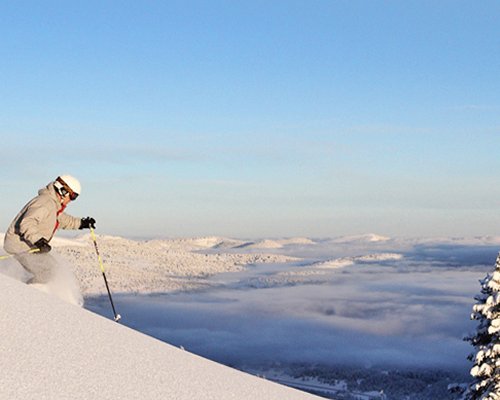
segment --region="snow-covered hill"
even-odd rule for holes
[[[312,245],[316,243],[308,238],[296,237],[298,238],[278,239],[280,240],[267,239],[256,241],[249,242],[245,242],[239,245],[235,246],[235,248],[246,249],[258,249],[262,250],[269,249],[280,249],[285,246],[298,245]]]
[[[363,263],[378,262],[396,260],[400,260],[404,257],[400,254],[390,253],[382,253],[378,254],[370,254],[362,256],[348,257],[337,258],[324,261],[318,262],[311,264],[311,266],[319,268],[340,268],[355,264],[356,263]]]
[[[206,277],[217,273],[241,271],[248,265],[259,263],[282,263],[296,260],[288,256],[261,252],[249,254],[224,252],[227,248],[239,244],[238,241],[215,237],[203,238],[136,241],[118,237],[98,236],[98,243],[112,288],[115,292],[160,293],[189,290],[203,288],[207,283]],[[52,254],[59,254],[63,262],[67,262],[75,272],[84,296],[101,294],[103,289],[102,278],[97,262],[95,251],[89,235],[84,235],[74,239],[55,238],[52,243],[55,248]],[[216,252],[208,251],[216,248]]]
[[[312,399],[317,397],[246,374],[210,361],[166,344],[39,291],[34,288],[0,274],[0,323],[3,331],[0,340],[0,368],[2,375],[0,389],[0,399],[18,400],[31,399],[170,399],[182,400],[205,399],[223,400],[228,399],[248,400],[261,399]]]
[[[348,236],[344,236],[336,238],[330,240],[331,243],[345,244],[360,243],[386,242],[390,240],[390,238],[372,233],[367,234]]]

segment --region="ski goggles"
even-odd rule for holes
[[[56,181],[62,185],[62,188],[58,189],[60,190],[60,194],[64,197],[68,194],[72,202],[78,198],[79,194],[75,192],[59,177],[58,177]]]

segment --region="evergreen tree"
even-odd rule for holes
[[[465,399],[470,400],[500,400],[500,253],[496,260],[495,270],[492,274],[488,274],[481,282],[481,293],[475,297],[476,303],[473,308],[472,319],[480,322],[474,335],[464,338],[468,341],[475,347],[476,352],[470,355],[469,360],[474,361],[474,365],[470,372],[474,379],[472,383],[465,394]]]

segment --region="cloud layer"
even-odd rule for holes
[[[452,239],[451,243],[441,241],[412,243],[407,241],[393,241],[354,243],[316,242],[312,245],[296,244],[266,250],[288,254],[307,254],[309,262],[269,266],[261,265],[244,272],[212,278],[210,288],[200,292],[152,296],[120,296],[117,301],[126,313],[127,324],[156,337],[202,355],[228,364],[237,365],[277,361],[337,364],[435,367],[466,370],[468,365],[466,358],[471,349],[461,338],[476,327],[469,319],[474,296],[479,290],[478,282],[492,267],[496,250],[493,243],[466,243]],[[346,256],[349,246],[353,263],[331,268],[332,255]],[[375,256],[373,252],[389,251],[401,257]],[[329,260],[331,267],[322,268],[321,260]],[[99,303],[91,302],[89,308],[99,309]]]

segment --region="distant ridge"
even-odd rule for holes
[[[348,236],[344,236],[336,238],[330,240],[331,243],[342,243],[365,242],[385,242],[391,240],[391,238],[384,236],[370,233],[368,234],[356,235]]]

